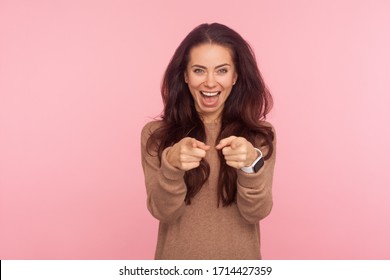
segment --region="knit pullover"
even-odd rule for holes
[[[146,149],[146,144],[149,137],[154,130],[161,126],[162,121],[154,121],[145,125],[142,131],[141,138],[142,164],[144,171],[147,194],[147,206],[149,211],[159,222],[158,238],[155,259],[261,259],[260,248],[260,234],[259,221],[270,213],[272,206],[272,194],[271,190],[275,160],[275,142],[273,155],[265,162],[263,167],[257,173],[249,174],[237,169],[237,201],[228,207],[217,206],[217,189],[220,164],[215,142],[220,130],[220,124],[205,124],[207,143],[211,148],[206,153],[206,159],[210,166],[210,176],[199,192],[191,200],[191,204],[186,205],[184,201],[187,191],[184,179],[184,171],[172,166],[167,160],[166,155],[171,147],[167,147],[162,153],[161,162],[154,151],[151,156]],[[267,155],[267,148],[256,146],[262,149],[263,154]]]

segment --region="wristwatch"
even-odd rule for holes
[[[262,153],[260,149],[255,148],[259,156],[258,157],[250,166],[247,167],[243,167],[240,169],[246,173],[254,173],[258,172],[263,165],[264,165],[264,161]]]

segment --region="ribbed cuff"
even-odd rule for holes
[[[262,171],[264,170],[260,169],[257,173],[247,173],[241,170],[237,170],[237,176],[238,184],[243,187],[246,188],[252,189],[257,188],[260,184],[261,177],[263,176]],[[264,167],[265,166],[261,167],[264,168]]]

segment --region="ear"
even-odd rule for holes
[[[186,70],[184,73],[184,77],[185,83],[188,83],[188,76]]]
[[[233,85],[235,85],[238,78],[238,74],[236,72],[233,78]]]

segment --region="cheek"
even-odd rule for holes
[[[192,95],[194,95],[196,90],[197,90],[196,84],[195,86],[194,84],[189,82],[188,85],[188,87]]]
[[[198,87],[204,82],[202,78],[200,77],[190,77],[192,76],[188,77],[188,83],[189,87],[193,88],[197,88]]]
[[[220,82],[221,85],[226,89],[232,88],[233,87],[234,79],[231,77],[229,77],[225,79]]]
[[[226,75],[220,76],[219,76],[217,80],[219,84],[220,84],[226,88],[233,86],[233,83],[236,79],[236,75],[231,73]]]
[[[192,85],[189,83],[188,82],[188,87],[191,95],[195,100],[197,95],[197,93],[196,95],[197,89],[197,88]]]

